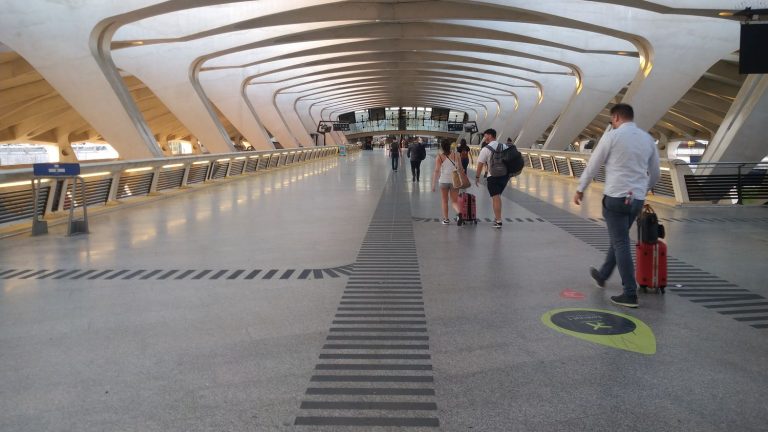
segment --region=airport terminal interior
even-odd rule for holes
[[[0,337],[0,431],[520,431],[768,431],[768,287],[762,271],[768,259],[768,61],[762,53],[768,38],[768,4],[717,0],[247,1],[208,0],[36,1],[0,0]],[[611,109],[621,102],[635,107],[634,125],[650,134],[660,158],[660,179],[646,197],[664,227],[668,276],[659,288],[640,288],[637,309],[611,302],[623,290],[618,271],[599,287],[588,270],[601,265],[610,246],[603,206],[607,170],[601,167],[577,206],[579,179],[611,128]],[[477,224],[443,219],[435,172],[442,142],[455,147],[464,139],[470,147],[469,187],[461,192],[476,196]],[[497,228],[485,178],[475,184],[476,165],[487,129],[518,148],[525,165],[501,193],[502,225]],[[416,180],[408,155],[420,141],[427,152]],[[391,149],[403,144],[394,170]],[[633,261],[638,233],[631,227]]]

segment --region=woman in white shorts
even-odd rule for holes
[[[451,151],[451,142],[445,138],[440,144],[441,152],[436,159],[436,164],[433,176],[433,184],[432,191],[434,192],[438,183],[440,187],[442,202],[442,224],[447,225],[451,222],[448,216],[448,202],[449,196],[452,205],[457,214],[457,218],[460,213],[460,209],[458,203],[458,190],[452,186],[452,172],[457,169],[463,172],[463,168],[458,154]]]

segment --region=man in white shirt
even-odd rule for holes
[[[660,176],[659,157],[655,142],[648,133],[638,128],[633,121],[634,115],[632,107],[626,104],[618,104],[610,109],[612,130],[606,132],[598,143],[580,179],[579,185],[572,201],[579,206],[583,197],[583,192],[604,164],[606,176],[603,200],[603,212],[610,238],[610,245],[605,261],[600,269],[590,268],[590,273],[598,287],[603,288],[614,269],[618,267],[623,286],[623,295],[610,297],[614,304],[637,308],[637,286],[630,248],[629,230],[642,209],[647,192],[655,185]]]
[[[502,227],[502,206],[501,195],[506,186],[509,181],[509,174],[496,176],[491,175],[489,167],[489,172],[486,179],[488,191],[491,198],[495,219],[493,227],[499,229]],[[477,159],[476,174],[476,186],[479,186],[480,177],[483,173],[483,168],[488,165],[489,161],[494,150],[500,150],[501,144],[496,141],[497,132],[493,129],[487,129],[483,135],[483,140],[489,144],[482,147]]]

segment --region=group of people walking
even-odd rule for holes
[[[634,123],[634,109],[629,105],[621,103],[610,108],[611,126],[598,143],[580,178],[578,187],[573,198],[573,203],[579,206],[584,198],[584,191],[596,176],[601,167],[605,165],[605,185],[602,200],[602,210],[610,240],[610,246],[603,263],[599,268],[590,267],[589,273],[597,287],[603,288],[617,267],[622,280],[623,294],[610,297],[613,303],[627,307],[638,307],[637,290],[629,231],[643,208],[648,191],[652,189],[660,177],[660,162],[656,144],[649,134]],[[453,185],[453,172],[457,170],[465,175],[471,159],[470,150],[465,140],[461,141],[454,152],[450,140],[443,140],[440,145],[440,152],[437,156],[433,176],[432,191],[441,190],[442,224],[449,225],[449,203],[457,213],[456,220],[460,220],[459,191]],[[477,158],[475,185],[479,187],[481,178],[485,178],[488,193],[491,198],[494,216],[493,228],[502,228],[502,203],[501,196],[510,178],[509,174],[494,176],[489,167],[489,161],[494,153],[502,150],[505,144],[498,143],[495,129],[488,129],[483,134],[482,148]],[[408,146],[408,156],[411,161],[413,181],[419,181],[420,165],[426,154],[420,141]],[[391,150],[393,169],[396,170],[400,154],[400,147],[395,143]]]

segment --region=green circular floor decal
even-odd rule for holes
[[[652,330],[644,323],[638,319],[631,316],[610,311],[593,309],[569,308],[551,310],[542,315],[542,322],[549,327],[560,332],[574,337],[620,349],[651,355],[656,353],[656,342]]]

